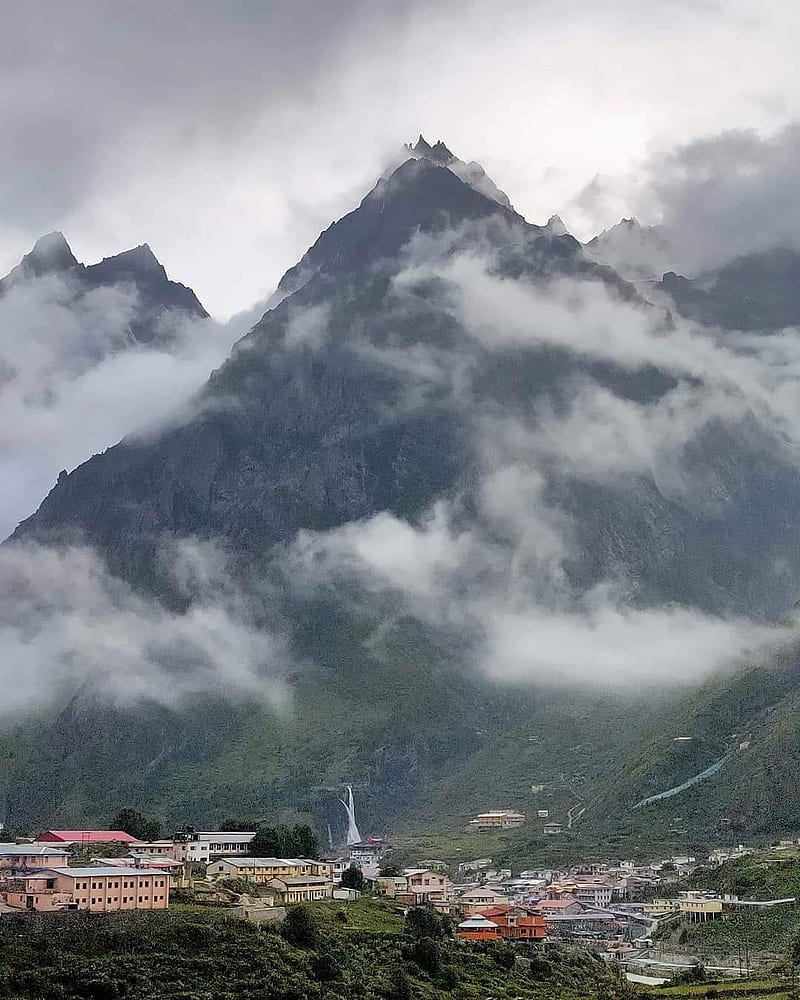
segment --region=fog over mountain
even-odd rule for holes
[[[153,37],[149,4],[110,34],[100,6],[85,0],[66,18],[54,8],[50,35],[27,10],[11,10],[0,50],[21,102],[2,109],[9,182],[0,199],[7,277],[0,279],[0,686],[0,817],[92,819],[119,793],[199,823],[236,805],[326,813],[322,788],[360,781],[377,821],[390,822],[411,802],[436,815],[437,788],[473,789],[487,756],[507,772],[510,799],[540,776],[567,774],[576,741],[591,747],[610,816],[618,806],[614,781],[647,782],[607,734],[638,727],[644,698],[671,704],[707,681],[738,691],[743,671],[781,669],[775,700],[794,697],[797,604],[800,594],[800,247],[797,242],[799,89],[785,44],[798,15],[777,2],[756,17],[735,0],[717,5],[672,0],[645,17],[629,0],[510,6],[503,19],[480,5],[340,4],[241,8],[169,4]],[[24,52],[44,45],[53,63],[14,61],[9,35]],[[53,39],[59,25],[72,59],[86,58],[93,72],[66,65]],[[629,55],[623,71],[599,56],[602,46]],[[541,733],[522,753],[508,734]],[[75,234],[81,262],[55,225]],[[95,106],[84,87],[104,78]],[[111,774],[112,741],[126,734]]]
[[[793,335],[719,338],[649,302],[611,270],[595,264],[560,227],[527,224],[476,164],[467,171],[442,143],[432,147],[421,137],[407,160],[381,180],[356,210],[325,232],[279,287],[284,298],[247,335],[176,426],[129,439],[61,479],[40,510],[14,533],[16,542],[87,544],[129,585],[177,599],[161,550],[176,536],[222,544],[245,573],[276,575],[292,588],[324,587],[342,580],[402,609],[436,631],[461,636],[454,656],[494,678],[607,685],[694,680],[773,637],[769,629],[746,622],[781,619],[800,588],[787,548],[800,543],[783,526],[800,490],[795,383],[800,341]],[[755,529],[751,493],[770,515]],[[776,487],[764,489],[766,469]]]

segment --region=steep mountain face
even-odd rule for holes
[[[394,292],[393,280],[405,267],[401,252],[413,236],[439,237],[451,231],[465,248],[487,238],[503,275],[535,281],[559,275],[599,280],[625,299],[634,292],[612,272],[585,260],[573,237],[548,234],[476,192],[447,169],[426,159],[409,159],[365,198],[358,209],[329,228],[280,284],[287,297],[248,334],[199,396],[196,419],[151,441],[125,441],[61,479],[37,513],[17,529],[15,539],[80,538],[100,548],[114,570],[133,582],[153,582],[153,557],[161,533],[223,539],[250,557],[292,537],[300,529],[326,529],[385,510],[410,519],[425,510],[437,497],[460,488],[473,460],[462,412],[448,401],[448,387],[432,387],[426,405],[403,411],[407,378],[374,360],[374,351],[425,349],[442,352],[468,341],[458,323],[428,291],[403,299]],[[478,349],[482,364],[475,390],[484,398],[497,399],[512,393],[526,406],[528,399],[552,388],[574,368],[562,351],[539,350],[526,357],[499,357]],[[651,375],[639,380],[598,367],[596,376],[632,395],[652,393]],[[324,342],[307,351],[303,336],[313,341],[314,331],[302,331],[309,315],[324,326]]]
[[[709,326],[718,326],[728,330],[771,331],[800,323],[800,253],[790,249],[777,248],[738,258],[713,271],[706,272],[691,280],[673,272],[665,273],[660,286],[671,298],[680,312]]]
[[[642,226],[635,218],[627,218],[599,234],[586,244],[585,250],[591,258],[615,268],[622,275],[630,280],[658,279],[671,267],[675,266],[674,255],[668,240],[658,226]]]
[[[165,270],[147,244],[104,259],[96,264],[88,266],[78,262],[62,233],[54,232],[38,239],[33,248],[7,276],[0,279],[0,296],[8,294],[12,289],[30,285],[40,279],[60,279],[75,301],[100,289],[120,288],[128,290],[135,296],[135,307],[126,331],[128,342],[168,347],[175,332],[166,319],[183,315],[205,319],[208,314],[190,288],[169,279]]]
[[[529,808],[531,785],[540,779],[560,788],[564,804],[602,777],[618,735],[640,711],[624,699],[489,685],[478,674],[459,626],[446,618],[434,623],[399,597],[400,586],[375,594],[361,579],[296,589],[285,567],[298,557],[298,539],[337,538],[382,516],[410,526],[428,525],[447,508],[451,540],[483,545],[478,584],[497,587],[496,577],[514,577],[544,610],[578,612],[612,592],[633,611],[679,603],[700,611],[778,620],[800,592],[800,475],[791,449],[778,447],[747,408],[730,417],[730,395],[718,398],[711,374],[669,359],[671,317],[648,303],[614,269],[593,259],[555,218],[544,228],[528,224],[481,171],[421,139],[349,215],[329,227],[280,283],[281,302],[263,316],[201,391],[185,421],[144,438],[125,440],[60,478],[37,512],[18,527],[10,544],[90,544],[119,578],[177,608],[189,600],[171,581],[163,552],[176,538],[210,540],[222,546],[262,620],[281,614],[299,661],[294,717],[282,720],[261,709],[213,701],[177,712],[148,706],[131,714],[101,708],[83,691],[57,721],[39,719],[10,749],[6,794],[13,816],[42,816],[50,800],[59,818],[100,817],[121,794],[180,818],[202,819],[230,811],[304,809],[324,817],[335,786],[356,780],[375,822],[400,822],[408,804],[431,818],[488,805],[487,794]],[[672,430],[707,398],[720,404],[663,459],[649,440],[625,436],[629,416],[670,443]],[[96,266],[104,278],[144,272],[160,283],[161,273],[134,251]],[[592,436],[609,412],[621,418],[604,437]],[[353,553],[334,549],[334,560],[348,567]],[[636,346],[645,334],[659,351],[647,353]],[[472,578],[462,599],[475,598]]]

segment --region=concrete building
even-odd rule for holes
[[[251,843],[255,836],[255,831],[189,831],[175,835],[172,856],[181,861],[189,861],[207,864],[215,858],[247,855]]]
[[[239,878],[257,884],[265,884],[275,878],[301,878],[309,876],[322,878],[332,884],[332,862],[311,859],[251,858],[252,857],[234,858],[225,857],[212,862],[207,866],[207,876],[215,877]]]
[[[505,904],[485,908],[479,913],[498,926],[501,937],[510,940],[542,940],[546,935],[546,930],[544,916],[531,907],[518,904]]]
[[[31,844],[0,844],[0,870],[4,873],[21,869],[40,868],[44,866],[60,867],[68,864],[71,851],[64,847],[50,846]]]
[[[548,896],[553,899],[566,898],[572,898],[588,907],[607,908],[611,903],[614,892],[614,886],[607,881],[600,879],[564,879],[557,883],[553,883],[548,890]]]
[[[680,892],[677,902],[679,911],[691,921],[705,921],[716,918],[721,914],[723,907],[723,901],[713,894],[697,891]]]
[[[398,880],[386,880],[380,879],[387,894],[393,893],[393,897],[400,905],[413,906],[430,904],[439,909],[448,909],[452,893],[452,885],[444,872],[421,869],[405,869],[402,875],[403,885],[398,884]],[[391,881],[395,883],[392,889]]]
[[[14,908],[43,911],[74,909],[95,912],[108,912],[122,910],[140,910],[167,909],[169,898],[170,878],[169,873],[122,867],[95,867],[71,868],[66,867],[47,869],[9,880],[6,891],[6,903]]]
[[[282,904],[316,901],[330,899],[333,895],[333,884],[328,878],[308,875],[300,877],[292,877],[272,878],[265,884],[276,893]]]
[[[469,890],[460,894],[456,902],[466,915],[470,915],[478,913],[490,906],[504,905],[512,902],[506,895],[489,886]]]
[[[125,856],[115,858],[93,857],[91,861],[91,866],[110,867],[121,867],[141,869],[147,871],[162,871],[168,873],[171,879],[171,886],[175,888],[190,888],[193,882],[188,863],[179,861],[173,858],[156,855],[141,855],[136,852],[132,852]]]
[[[522,826],[525,821],[525,815],[511,810],[492,810],[478,815],[470,821],[468,825],[470,829],[481,830],[507,829]]]
[[[50,844],[77,845],[101,843],[114,843],[131,844],[136,843],[136,839],[126,832],[117,830],[49,830],[39,835],[35,842],[41,844]]]
[[[573,898],[565,897],[558,899],[543,899],[534,904],[534,908],[545,917],[556,917],[566,915],[576,915],[584,912],[585,907]]]
[[[500,940],[500,929],[498,925],[481,914],[475,914],[458,924],[457,929],[457,935],[465,940]]]

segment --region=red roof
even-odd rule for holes
[[[131,843],[137,842],[135,837],[123,831],[95,830],[51,830],[42,834],[37,838],[37,842],[52,843],[110,843],[114,842]]]

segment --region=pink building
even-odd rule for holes
[[[92,912],[108,912],[120,910],[141,910],[166,909],[169,901],[170,875],[165,871],[111,867],[59,868],[44,869],[9,880],[6,885],[6,901],[8,905],[23,909],[47,911],[69,909],[88,910]]]
[[[66,848],[45,846],[33,844],[0,844],[0,872],[6,873],[11,870],[41,868],[45,866],[59,867],[68,865],[70,853]]]
[[[115,830],[49,830],[37,837],[37,843],[85,844],[94,843],[119,843],[132,844],[137,842],[135,838],[123,831]]]

